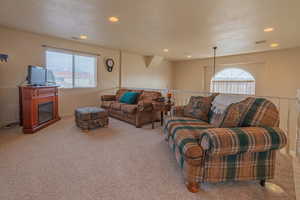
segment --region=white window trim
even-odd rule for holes
[[[255,95],[256,91],[256,81],[253,75],[249,72],[241,68],[237,67],[231,67],[223,69],[217,73],[211,78],[210,85],[210,92],[216,92],[216,87],[215,83],[240,83],[252,83],[254,84],[253,93],[254,94],[250,93],[232,93],[226,92],[223,94],[234,94],[251,95]],[[229,70],[230,69],[238,69],[246,72],[254,79],[244,80],[215,80],[215,76],[219,73],[225,70]]]
[[[46,56],[47,51],[57,52],[62,53],[64,53],[72,55],[72,60],[73,58],[72,65],[72,86],[71,88],[59,87],[60,90],[65,90],[82,89],[93,89],[98,88],[98,57],[97,55],[82,53],[65,50],[52,48],[46,48],[44,52],[44,61],[45,61],[44,65],[47,70],[47,54]],[[95,80],[95,86],[91,87],[74,87],[75,68],[75,64],[74,59],[75,59],[75,55],[82,56],[91,57],[95,58],[95,74],[94,72]]]

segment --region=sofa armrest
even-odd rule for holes
[[[240,127],[236,128],[217,128],[209,129],[205,130],[199,139],[199,141],[203,149],[207,151],[211,155],[231,155],[246,152],[262,152],[271,150],[275,150],[283,148],[287,143],[287,138],[284,132],[280,128],[276,127]]]
[[[201,164],[204,155],[204,151],[200,145],[199,146],[199,141],[197,137],[192,133],[186,132],[182,133],[184,134],[176,134],[175,138],[175,142],[178,147],[178,149],[180,153],[183,157],[185,161],[192,165],[197,165]]]
[[[102,97],[101,95],[101,100],[104,101],[115,101],[116,99],[116,95],[103,95]]]
[[[144,112],[142,111],[148,112],[146,111],[151,111],[153,110],[153,106],[151,102],[141,101],[139,101],[138,103],[137,110],[140,112]]]
[[[165,103],[163,102],[154,101],[152,102],[153,108],[155,111],[163,111],[165,107]]]
[[[172,116],[177,117],[184,117],[184,107],[186,106],[174,106],[173,108],[172,106],[171,114],[172,112]]]

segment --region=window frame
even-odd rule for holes
[[[253,83],[253,93],[234,93],[224,92],[224,94],[244,95],[256,95],[256,80],[254,76],[251,73],[244,69],[239,67],[227,67],[229,68],[225,68],[216,73],[211,79],[210,84],[210,92],[216,92],[216,85],[214,84],[222,82],[227,83],[234,83],[232,82],[240,83],[238,82],[244,83],[248,82],[249,83]],[[248,80],[247,79],[243,80],[233,80],[227,79],[229,80],[215,80],[216,75],[219,75],[217,74],[226,70],[230,70],[231,69],[237,69],[245,72],[251,76],[249,77],[253,78]]]
[[[47,51],[55,52],[59,53],[63,53],[67,54],[72,55],[72,87],[66,87],[60,86],[59,89],[69,90],[72,89],[89,89],[98,88],[98,56],[96,55],[84,53],[81,53],[73,51],[64,50],[52,48],[47,48],[46,50],[45,48],[44,54],[45,68],[48,69],[47,62]],[[94,72],[95,85],[90,87],[85,86],[81,87],[75,86],[75,73],[76,69],[75,64],[75,56],[83,56],[95,58]]]

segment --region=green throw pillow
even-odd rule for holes
[[[140,93],[136,92],[127,92],[120,98],[120,102],[122,103],[131,104],[135,104]]]

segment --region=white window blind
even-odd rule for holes
[[[71,52],[55,50],[51,50],[47,49],[46,52],[46,67],[51,70],[54,74],[57,84],[64,88],[89,88],[97,86],[97,57],[93,55],[88,55],[84,54],[84,55]]]
[[[215,75],[211,81],[211,92],[223,93],[234,94],[240,94],[255,95],[255,80],[253,76],[248,72],[241,69],[235,68],[230,68],[221,71]]]

